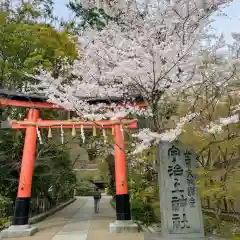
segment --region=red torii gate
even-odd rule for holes
[[[73,127],[78,128],[82,127],[87,129],[98,128],[102,129],[109,128],[113,128],[114,140],[115,177],[116,189],[116,214],[117,220],[131,220],[130,206],[127,182],[126,169],[126,161],[124,149],[124,136],[122,127],[133,128],[137,128],[137,120],[128,120],[124,119],[115,121],[110,120],[90,121],[73,121],[67,120],[63,121],[55,120],[41,120],[39,114],[39,109],[64,109],[49,102],[41,101],[35,95],[34,97],[21,95],[15,95],[17,99],[9,99],[4,97],[0,98],[0,106],[11,106],[29,108],[28,119],[22,121],[12,120],[8,121],[9,128],[18,129],[26,129],[20,176],[17,196],[15,206],[14,214],[12,223],[12,227],[28,226],[30,201],[31,197],[31,188],[36,148],[37,134],[37,128],[71,128]],[[27,235],[32,235],[35,231],[30,232],[30,228]],[[140,103],[139,106],[145,106],[145,104]]]

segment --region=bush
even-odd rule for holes
[[[90,186],[86,185],[81,185],[83,186],[78,186],[76,189],[76,195],[79,196],[93,196],[94,194],[94,188]]]
[[[9,226],[10,224],[9,219],[7,218],[0,218],[0,230],[1,230]]]
[[[12,215],[12,211],[13,207],[12,202],[10,198],[6,197],[0,195],[0,218],[1,218],[4,217],[2,218],[8,217],[11,213]]]
[[[155,217],[160,220],[160,201],[157,201],[151,204],[151,205],[154,212]]]
[[[116,192],[115,188],[116,190],[114,179],[113,181],[112,177],[110,177],[108,183],[107,190],[107,194],[111,196],[114,196],[115,194],[115,190]]]
[[[139,221],[148,226],[155,222],[156,220],[152,206],[149,204],[140,199],[133,199],[131,203],[131,209],[132,219],[138,221]]]
[[[218,220],[214,217],[204,214],[203,216],[204,222],[204,228],[206,232],[212,233],[219,236],[224,237],[229,237],[231,236],[235,238],[233,239],[237,239],[237,237],[240,237],[240,222],[235,220],[236,221],[226,221],[222,220],[220,221]]]

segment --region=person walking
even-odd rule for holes
[[[95,213],[99,213],[99,205],[101,197],[101,193],[99,189],[97,188],[94,194],[94,209]]]

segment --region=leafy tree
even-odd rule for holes
[[[36,153],[35,166],[32,187],[32,198],[36,198],[40,196],[47,199],[51,204],[55,204],[69,198],[69,197],[73,196],[73,192],[76,182],[76,177],[73,171],[73,165],[69,158],[67,151],[64,147],[60,146],[55,143],[49,144],[47,142],[46,133],[43,137],[45,144],[43,145],[39,145]],[[1,136],[4,140],[1,141],[0,146],[1,175],[0,179],[1,191],[1,195],[11,199],[12,203],[15,200],[20,170],[24,138],[24,132],[15,130],[15,134],[10,133],[10,131],[1,131]],[[12,146],[10,152],[8,146]],[[48,190],[51,189],[51,194]]]
[[[0,52],[1,56],[0,65],[0,87],[20,89],[23,87],[27,87],[28,78],[26,78],[25,73],[33,73],[37,67],[47,68],[51,68],[56,75],[62,62],[68,60],[70,61],[76,58],[76,49],[74,39],[70,39],[67,31],[58,32],[51,25],[37,22],[37,20],[41,13],[31,5],[24,4],[16,10],[9,9],[0,11],[0,43],[1,47]]]
[[[73,165],[70,159],[67,151],[64,147],[53,144],[49,146],[46,141],[45,146],[39,146],[37,154],[36,162],[35,166],[33,182],[33,188],[35,195],[39,195],[41,192],[43,196],[47,197],[50,202],[55,204],[59,202],[69,198],[69,197],[73,196],[73,192],[76,182],[76,177],[73,171]],[[51,189],[51,194],[49,193],[49,189]]]
[[[1,2],[0,11],[0,88],[12,89],[21,91],[28,88],[31,79],[26,77],[26,73],[32,73],[36,72],[36,67],[44,69],[50,69],[56,75],[63,62],[70,62],[76,58],[76,48],[74,39],[69,36],[67,30],[59,31],[49,24],[42,22],[40,18],[51,18],[51,1],[44,1],[30,1],[26,2],[22,1],[19,6],[12,6],[10,1]],[[33,186],[32,197],[35,198],[42,196],[50,202],[54,204],[72,196],[76,178],[73,172],[71,163],[68,156],[67,149],[52,143],[38,146],[37,155],[33,180]],[[6,217],[12,214],[12,204],[15,201],[20,169],[24,139],[24,131],[10,130],[1,130],[0,133],[0,192],[0,206],[2,204],[10,211],[5,211],[1,217]],[[25,109],[12,108],[1,108],[1,121],[9,117],[13,119],[24,119],[26,115]],[[59,114],[53,111],[45,111],[41,113],[41,117],[46,118],[60,118]],[[44,141],[46,143],[46,137],[43,133]],[[47,12],[47,6],[49,6],[49,12]],[[40,5],[45,2],[45,5]],[[43,14],[44,10],[46,14]]]
[[[110,20],[114,20],[117,21],[118,17],[112,17],[105,12],[103,8],[99,8],[95,6],[89,7],[84,7],[84,5],[79,1],[73,0],[75,1],[69,1],[69,3],[67,6],[75,15],[74,19],[71,23],[71,25],[74,29],[76,33],[83,30],[90,26],[90,27],[95,28],[99,30],[101,30],[107,25]]]

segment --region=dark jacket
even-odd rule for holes
[[[101,199],[101,193],[99,192],[95,192],[94,197],[95,200],[97,200]]]

